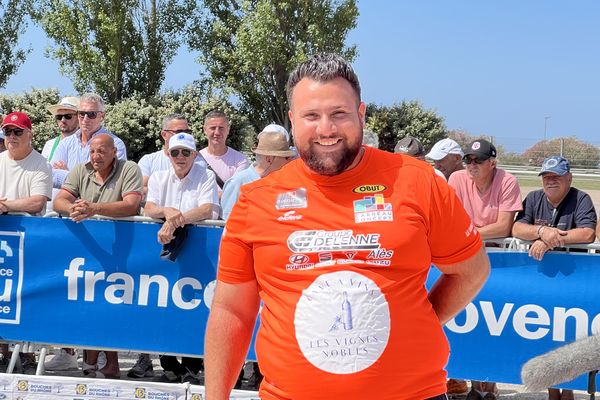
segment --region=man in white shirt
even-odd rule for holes
[[[218,190],[213,172],[203,167],[194,161],[197,155],[196,144],[193,136],[187,133],[179,133],[172,136],[169,141],[169,155],[172,165],[172,169],[158,171],[150,176],[146,204],[144,210],[144,215],[153,218],[162,218],[166,220],[158,232],[158,241],[162,244],[166,244],[172,241],[176,229],[202,220],[218,218],[219,212]],[[161,356],[160,361],[162,366],[166,373],[161,378],[165,381],[171,382],[175,381],[182,382],[199,383],[198,375],[203,366],[203,360],[199,358],[183,357],[180,364],[174,356]]]
[[[142,156],[138,163],[143,175],[145,192],[147,192],[148,181],[153,172],[167,170],[171,168],[171,160],[168,155],[169,147],[169,140],[174,134],[184,133],[193,134],[187,121],[186,117],[180,114],[168,114],[163,120],[160,134],[164,142],[163,148],[155,152]],[[205,168],[207,167],[206,162],[199,153],[195,161]]]
[[[103,99],[95,93],[85,93],[80,98],[80,102],[77,113],[78,120],[80,128],[72,135],[60,141],[55,152],[52,163],[53,169],[53,184],[56,189],[61,187],[69,171],[79,164],[86,164],[89,160],[90,146],[90,142],[92,138],[100,134],[105,133],[113,137],[117,151],[117,159],[126,160],[127,158],[125,145],[122,140],[112,133],[105,129],[102,125],[105,116]]]
[[[30,214],[39,215],[43,214],[46,206],[46,202],[50,199],[52,191],[52,174],[51,167],[43,156],[32,148],[32,124],[30,118],[23,112],[12,112],[3,119],[2,130],[4,132],[7,151],[0,153],[0,213],[15,212],[25,212]],[[21,358],[23,373],[32,374],[36,373],[36,365],[33,353],[22,353]],[[3,343],[0,347],[0,353],[4,356],[2,360],[8,360],[8,347]],[[0,372],[6,372],[6,361],[0,364]]]
[[[65,97],[57,104],[48,106],[47,110],[55,117],[60,133],[58,136],[47,141],[44,146],[41,154],[50,162],[52,162],[56,149],[61,140],[75,133],[79,128],[79,122],[77,116],[77,112],[79,105],[79,98],[75,97]]]
[[[217,183],[221,189],[225,181],[229,179],[236,173],[247,168],[249,164],[247,157],[241,153],[227,146],[226,142],[230,129],[230,124],[226,114],[221,111],[213,110],[206,115],[204,123],[204,131],[208,140],[208,146],[199,151],[216,175]]]

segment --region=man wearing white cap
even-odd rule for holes
[[[42,155],[47,158],[49,162],[52,162],[56,149],[60,141],[76,132],[79,128],[79,124],[77,116],[77,110],[79,106],[79,98],[70,96],[71,97],[65,97],[57,104],[51,105],[47,107],[48,111],[55,117],[60,133],[57,137],[51,139],[46,142],[42,151]]]
[[[214,173],[195,162],[197,154],[195,140],[193,136],[187,133],[177,133],[170,138],[168,146],[172,169],[154,172],[149,178],[146,204],[144,210],[144,215],[153,218],[166,220],[158,232],[158,241],[163,245],[172,241],[175,237],[174,233],[176,229],[202,220],[218,218],[219,212],[218,189]],[[162,377],[164,381],[171,382],[175,381],[182,382],[198,383],[198,373],[203,367],[203,360],[199,358],[183,357],[180,364],[174,356],[162,356],[160,359],[162,368],[174,377],[170,378],[166,373]]]
[[[442,172],[446,179],[447,180],[453,172],[464,169],[462,160],[464,156],[464,154],[459,144],[455,141],[449,138],[445,138],[435,143],[426,157],[433,160],[435,168],[441,172]]]
[[[275,124],[270,124],[264,128],[262,132],[258,134],[258,146],[252,150],[256,156],[256,161],[246,169],[237,173],[230,179],[225,182],[221,199],[222,217],[226,220],[238,198],[241,186],[259,179],[280,168],[296,156],[296,153],[290,149],[289,142],[289,134],[283,127]]]

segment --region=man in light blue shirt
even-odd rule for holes
[[[95,93],[85,93],[80,98],[80,103],[77,113],[80,129],[70,136],[62,140],[57,147],[53,159],[53,185],[56,189],[61,187],[69,171],[79,164],[86,164],[89,160],[90,142],[92,138],[100,134],[107,134],[113,137],[117,151],[117,159],[127,160],[126,147],[122,140],[112,133],[105,129],[102,125],[105,116],[103,99]]]
[[[226,220],[238,198],[241,186],[259,179],[280,168],[296,157],[296,153],[290,147],[289,136],[286,130],[279,125],[271,124],[266,127],[258,136],[258,146],[252,150],[256,156],[256,161],[246,169],[237,173],[231,178],[225,182],[221,199],[222,217]]]

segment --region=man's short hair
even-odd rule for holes
[[[80,104],[84,102],[91,102],[95,103],[99,106],[99,110],[96,111],[99,111],[104,112],[104,103],[102,97],[95,93],[84,93],[80,98]]]
[[[206,124],[209,119],[216,118],[224,118],[229,126],[229,120],[227,116],[223,111],[219,110],[212,110],[206,115],[204,120],[204,124]]]
[[[361,100],[361,92],[359,80],[351,65],[342,57],[336,54],[330,53],[321,53],[312,56],[307,60],[303,62],[290,74],[286,88],[288,104],[291,104],[291,99],[294,87],[304,78],[309,78],[316,81],[324,83],[338,78],[342,78],[349,82],[356,94],[359,101]]]
[[[178,113],[173,113],[164,117],[162,121],[161,129],[164,130],[171,121],[176,120],[182,120],[187,122],[187,118],[183,115]]]

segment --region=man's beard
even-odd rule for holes
[[[298,149],[300,156],[306,165],[313,171],[321,175],[330,176],[338,175],[347,169],[355,160],[361,148],[360,141],[353,145],[348,145],[344,142],[346,145],[341,149],[335,152],[319,153],[315,150],[315,144],[310,143],[307,149]]]

